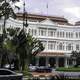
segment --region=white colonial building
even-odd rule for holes
[[[33,37],[37,38],[42,41],[43,44],[45,48],[44,51],[41,52],[36,55],[37,58],[36,65],[44,66],[48,66],[49,63],[52,67],[60,67],[64,66],[67,67],[72,65],[72,64],[70,56],[72,51],[80,51],[80,29],[79,22],[78,22],[74,25],[73,25],[69,23],[68,22],[65,18],[59,17],[47,16],[43,16],[39,15],[29,14],[28,17],[28,25],[27,29],[25,26],[25,30],[26,32],[30,32],[30,33]],[[22,27],[23,25],[22,16],[21,14],[17,14],[17,19],[10,18],[8,19],[6,24],[6,28],[10,27],[11,28],[17,28],[15,27],[24,28]],[[0,23],[0,27],[1,31],[2,29],[1,27],[3,26],[3,22],[1,19]]]

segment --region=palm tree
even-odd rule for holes
[[[14,18],[16,18],[16,14],[14,13],[14,11],[10,5],[9,2],[6,2],[6,0],[4,0],[3,4],[0,6],[0,17],[2,17],[3,16],[4,17],[4,25],[3,25],[3,35],[6,35],[5,24],[6,24],[6,21],[10,16]],[[14,2],[17,1],[17,0],[12,0]],[[5,37],[5,36],[2,36]],[[18,0],[19,1],[19,0]]]
[[[33,37],[28,33],[27,36],[27,43],[26,47],[27,53],[27,59],[28,63],[27,61],[28,65],[29,65],[35,57],[37,53],[38,53],[44,50],[43,43],[42,45],[41,41]]]
[[[4,0],[2,4],[0,6],[0,17],[1,19],[3,15],[4,19],[4,23],[2,29],[3,27],[3,34],[1,36],[2,41],[2,45],[1,46],[2,50],[4,50],[4,45],[3,47],[5,40],[5,39],[7,36],[5,27],[6,23],[6,21],[11,15],[14,19],[15,18],[15,14],[9,3],[10,2],[8,2],[5,0]],[[1,60],[1,64],[3,64],[3,59],[6,59],[4,57],[5,54],[6,56],[7,52],[6,54],[6,50],[5,48],[5,52],[3,56],[3,53],[4,51],[2,51]],[[13,2],[20,1],[18,0],[10,0]],[[2,65],[2,67],[3,67],[3,66]]]
[[[15,31],[10,31],[10,32],[15,32],[16,34],[14,34],[12,40],[11,40],[12,44],[14,47],[13,49],[14,49],[14,53],[16,53],[16,55],[19,61],[19,66],[18,67],[20,68],[20,70],[24,70],[27,63],[27,67],[35,57],[36,54],[41,51],[44,50],[44,48],[41,42],[42,42],[36,39],[37,39],[32,37],[28,32],[27,36],[23,29],[19,32],[18,30],[16,33]],[[15,49],[14,49],[15,48]]]
[[[7,50],[10,50],[10,45],[12,50],[13,48],[11,47],[15,46],[15,47],[14,51],[13,49],[14,53],[16,53],[16,54],[18,58],[21,70],[24,70],[25,69],[26,61],[27,59],[27,64],[29,65],[32,60],[31,60],[36,54],[34,53],[37,53],[43,50],[44,48],[41,42],[41,41],[38,40],[34,38],[28,34],[27,33],[27,37],[26,34],[23,29],[19,32],[15,32],[15,33],[16,34],[12,35],[12,39],[6,42],[7,43],[9,43],[5,46],[7,46]],[[8,2],[6,2],[6,0],[4,0],[5,2],[1,5],[0,10],[0,15],[1,17],[4,16],[4,20],[3,33],[3,37],[2,35],[3,39],[3,43],[5,41],[6,33],[5,27],[6,21],[9,17],[10,16],[15,17],[15,14],[13,10],[10,6]],[[11,1],[15,3],[16,1],[20,1],[18,0],[13,0]],[[10,33],[11,35],[13,31],[9,30],[12,32]],[[27,23],[27,18],[26,21]]]
[[[76,65],[75,66],[76,68],[79,64],[80,66],[80,52],[74,51],[72,51],[71,55],[72,53],[71,57],[74,61],[75,58],[76,61]]]

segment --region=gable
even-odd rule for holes
[[[56,25],[56,23],[52,21],[48,18],[40,22],[40,24],[49,25]]]

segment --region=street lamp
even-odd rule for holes
[[[27,20],[27,12],[25,10],[25,2],[24,0],[23,9],[23,29],[24,31],[24,27],[28,27]],[[25,23],[25,21],[26,21],[26,22]]]

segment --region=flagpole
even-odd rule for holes
[[[23,9],[23,30],[24,30],[25,18],[25,2],[24,0]]]
[[[47,1],[46,10],[47,8],[47,13],[46,13],[48,16],[48,3]]]

